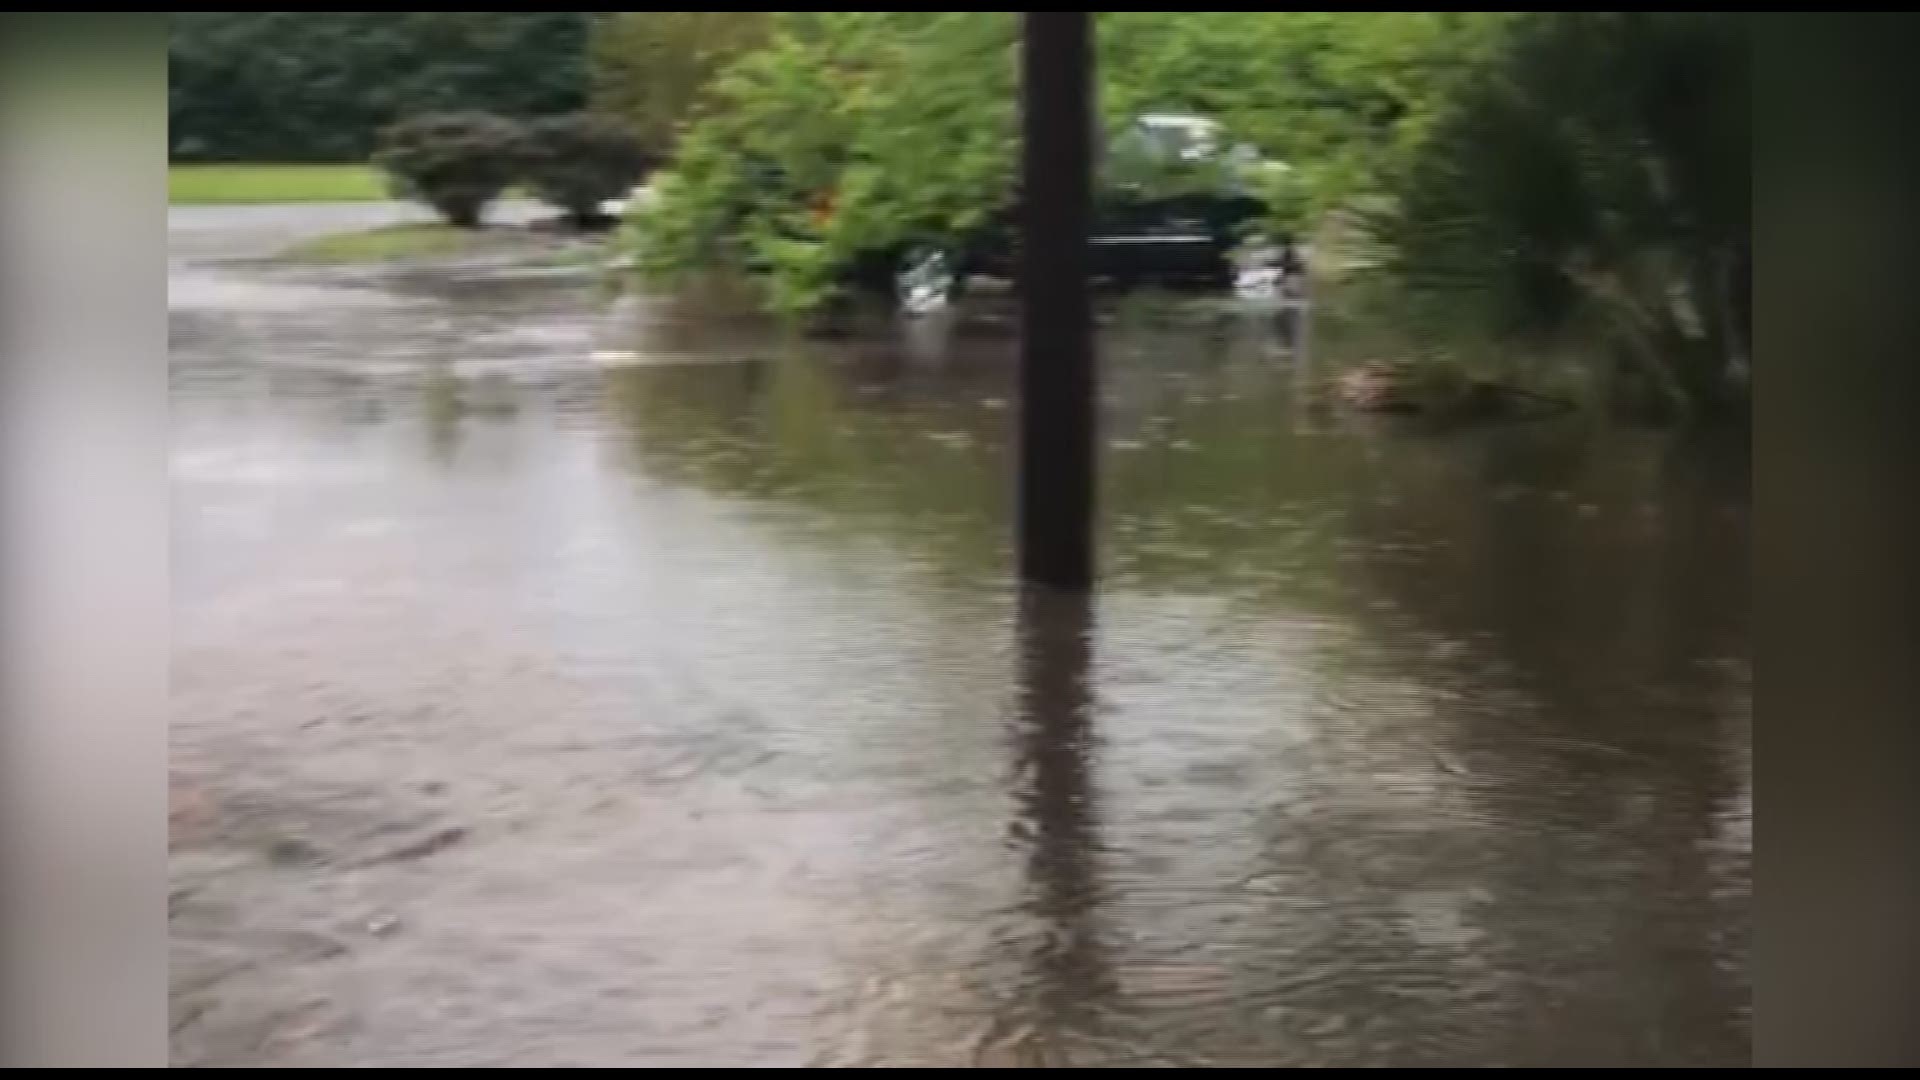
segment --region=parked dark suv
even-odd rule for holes
[[[1117,288],[1151,287],[1230,289],[1249,264],[1237,255],[1251,248],[1267,207],[1258,196],[1260,174],[1287,168],[1264,160],[1248,147],[1224,148],[1219,124],[1207,119],[1179,114],[1151,114],[1140,117],[1101,155],[1090,239],[1090,270],[1097,282]],[[869,290],[889,289],[902,311],[918,314],[938,309],[957,297],[971,276],[1010,278],[1018,267],[1017,197],[981,230],[958,241],[925,241],[871,254],[855,263],[855,284]]]

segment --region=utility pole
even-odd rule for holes
[[[1073,593],[1091,590],[1094,576],[1093,531],[1097,399],[1088,280],[1093,117],[1090,18],[1086,12],[1026,12],[1022,46],[1022,238],[1019,283],[1021,319],[1017,530],[1021,580]]]

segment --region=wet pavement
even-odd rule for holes
[[[312,208],[173,211],[173,1056],[177,1065],[1739,1065],[1747,1062],[1751,823],[1747,464],[1738,451],[1567,420],[1441,432],[1344,416],[1314,393],[1318,369],[1230,311],[1123,306],[1104,329],[1102,590],[1090,604],[1021,593],[1007,580],[1011,343],[990,310],[831,340],[796,341],[752,320],[666,299],[611,300],[579,273],[294,270],[220,261],[270,254],[279,236],[343,227]]]

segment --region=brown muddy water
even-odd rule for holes
[[[1738,1065],[1747,1062],[1751,825],[1747,463],[1740,453],[1569,420],[1444,432],[1352,420],[1317,403],[1314,368],[1232,313],[1121,311],[1104,331],[1103,589],[1090,604],[1019,595],[1007,578],[1011,341],[982,317],[810,343],[659,300],[606,303],[581,276],[492,269],[312,272],[221,261],[376,211],[322,208],[175,211],[171,292],[175,617],[171,930],[175,1065]]]

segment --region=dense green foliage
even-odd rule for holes
[[[687,133],[656,212],[645,222],[644,262],[657,270],[749,265],[766,270],[773,301],[782,308],[808,310],[833,296],[836,273],[863,252],[909,240],[951,238],[1004,205],[1011,186],[1017,141],[1016,20],[1007,13],[785,13],[775,20],[768,43],[729,65],[713,83],[706,112]],[[1449,13],[1104,13],[1099,24],[1101,112],[1110,131],[1148,111],[1193,111],[1223,120],[1232,139],[1296,167],[1269,195],[1281,226],[1360,195],[1429,114],[1422,97],[1489,39],[1497,18]]]
[[[834,13],[782,13],[768,43],[729,66],[712,89],[713,108],[680,145],[677,171],[660,184],[658,212],[649,215],[644,257],[655,269],[753,265],[766,267],[775,305],[792,310],[811,310],[832,296],[836,272],[861,253],[916,235],[948,235],[977,223],[997,205],[1010,180],[1015,123],[1012,19],[1003,13]]]
[[[539,198],[564,211],[575,226],[589,226],[603,222],[600,205],[607,200],[626,195],[652,162],[652,156],[624,123],[609,117],[583,113],[539,119],[526,124],[519,154],[518,175]]]
[[[521,126],[510,120],[480,112],[430,113],[400,121],[382,132],[374,162],[391,176],[402,194],[429,205],[453,226],[477,228],[487,205],[499,196],[519,175],[523,135]]]
[[[1236,138],[1294,167],[1288,208],[1301,215],[1364,202],[1378,191],[1383,177],[1419,138],[1452,85],[1485,58],[1507,16],[1496,12],[1116,12],[1103,14],[1099,26],[1099,81],[1102,109],[1111,124],[1144,111],[1187,111],[1218,118]]]
[[[1736,15],[1709,13],[1586,13],[1541,15],[1515,20],[1500,40],[1497,62],[1478,69],[1443,101],[1432,124],[1389,180],[1391,200],[1371,221],[1390,270],[1426,315],[1492,330],[1501,337],[1536,341],[1571,332],[1609,349],[1614,387],[1661,410],[1717,408],[1735,389],[1727,379],[1730,361],[1746,357],[1749,319],[1745,285],[1751,276],[1749,112],[1746,24]]]
[[[1270,182],[1271,225],[1319,235],[1323,270],[1336,261],[1399,294],[1398,310],[1462,327],[1518,356],[1574,336],[1595,344],[1638,394],[1686,409],[1724,398],[1730,361],[1745,354],[1749,247],[1746,24],[1737,13],[1604,13],[1114,12],[1099,16],[1098,102],[1109,131],[1143,112],[1190,111],[1223,121],[1230,139],[1293,166]],[[960,234],[1005,204],[1014,177],[1017,23],[1009,13],[784,13],[773,19],[765,41],[720,68],[634,236],[643,266],[658,272],[751,268],[781,309],[808,311],[836,297],[847,268],[869,251]]]
[[[684,127],[697,117],[706,101],[706,89],[720,69],[743,53],[764,43],[770,24],[769,12],[614,12],[596,22],[589,50],[589,72],[593,110],[624,119],[650,154],[663,156],[671,150]]]
[[[399,119],[426,112],[481,110],[517,118],[579,110],[587,100],[586,48],[591,16],[578,12],[183,12],[171,15],[169,33],[169,113],[171,157],[185,161],[355,162],[367,159],[380,129]]]

